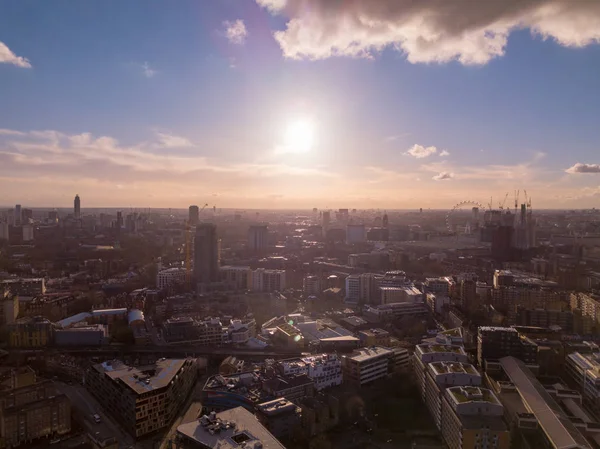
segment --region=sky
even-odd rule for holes
[[[526,190],[534,208],[588,208],[600,205],[600,0],[513,0],[476,2],[472,0],[184,0],[173,2],[150,0],[102,0],[70,1],[0,0],[0,204],[65,208],[78,192],[84,207],[180,207],[208,203],[219,208],[362,208],[372,209],[449,208],[461,201],[471,200],[497,207],[509,192],[507,204],[513,204],[515,190]]]

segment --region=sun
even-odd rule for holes
[[[285,131],[284,144],[287,152],[294,153],[306,153],[312,150],[314,143],[314,125],[308,120],[298,120],[293,122],[289,123]]]

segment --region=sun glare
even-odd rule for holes
[[[314,128],[312,123],[307,120],[299,120],[289,124],[285,132],[284,142],[287,151],[293,153],[304,153],[308,152],[312,149],[314,142]]]

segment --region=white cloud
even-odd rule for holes
[[[25,68],[31,68],[32,66],[28,59],[20,56],[15,55],[8,47],[7,45],[0,41],[0,63],[5,63],[14,65],[18,67]]]
[[[424,158],[428,157],[437,152],[437,148],[433,146],[425,147],[421,145],[415,144],[404,154],[412,156],[418,159]]]
[[[450,153],[446,150],[442,150],[439,154],[440,157],[445,157],[450,155]]]
[[[239,19],[232,22],[228,21],[223,22],[224,30],[225,35],[229,42],[233,44],[240,45],[244,44],[248,34],[244,21]]]
[[[454,178],[454,174],[449,172],[440,172],[439,174],[432,177],[433,180],[440,181],[445,180],[449,180]]]
[[[165,133],[157,133],[158,138],[161,146],[165,148],[182,148],[189,147],[193,146],[192,142],[188,139],[183,137]]]
[[[157,72],[156,71],[155,69],[151,68],[148,62],[144,62],[141,66],[142,71],[143,75],[147,78],[151,78],[155,76]]]
[[[600,173],[600,164],[591,164],[577,163],[564,171],[568,173],[573,174],[581,174]]]
[[[342,1],[320,0],[256,0],[258,4],[289,19],[285,29],[273,33],[285,57],[296,59],[325,59],[333,56],[370,57],[388,47],[403,53],[411,63],[441,63],[456,60],[465,65],[484,64],[497,57],[504,56],[509,33],[521,29],[529,29],[533,34],[568,47],[581,47],[600,42],[600,2],[592,0],[511,0],[493,1],[451,0],[364,0]]]
[[[0,135],[20,136],[22,136],[26,135],[26,133],[19,131],[7,129],[0,129]]]

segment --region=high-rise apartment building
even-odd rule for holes
[[[194,279],[197,284],[209,284],[219,281],[219,243],[216,225],[209,223],[205,223],[197,226],[194,238]]]
[[[265,224],[261,225],[250,225],[248,232],[248,237],[247,248],[251,251],[257,253],[263,253],[267,250],[268,246],[268,241],[269,235],[268,226]]]
[[[188,223],[192,226],[196,226],[199,222],[199,207],[196,205],[190,205],[189,208],[188,219]]]
[[[223,266],[219,268],[221,281],[225,283],[226,288],[230,290],[248,290],[252,280],[251,278],[252,272],[251,268],[248,266]]]
[[[81,218],[81,212],[80,208],[81,204],[79,195],[76,195],[74,199],[74,217],[77,219]]]
[[[16,204],[14,211],[14,218],[13,222],[14,226],[20,226],[22,223],[22,209],[20,204]]]
[[[9,230],[10,228],[8,223],[6,222],[0,222],[0,240],[9,240],[10,234],[9,235]]]

